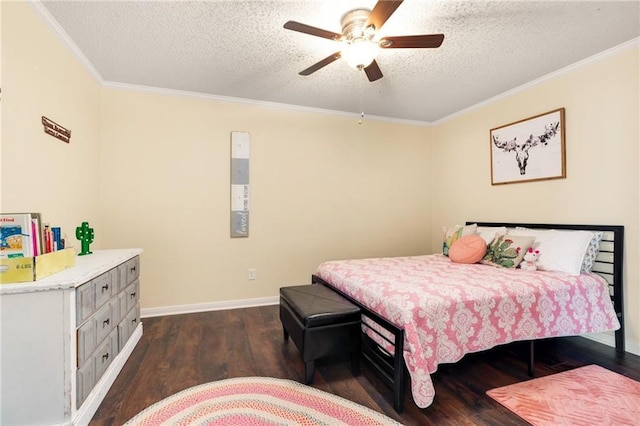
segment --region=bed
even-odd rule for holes
[[[597,233],[601,239],[591,241],[597,248],[589,271],[569,274],[564,272],[494,267],[479,263],[463,264],[455,263],[442,254],[389,258],[340,260],[324,262],[312,276],[312,283],[325,285],[346,297],[362,309],[362,350],[364,359],[393,391],[393,407],[399,414],[403,409],[405,381],[409,375],[414,402],[421,408],[429,406],[436,395],[430,375],[443,363],[454,363],[465,355],[515,341],[530,341],[529,373],[533,374],[533,340],[552,337],[571,336],[615,330],[615,349],[624,353],[624,337],[622,273],[624,230],[623,226],[470,222],[465,225],[491,229],[509,228],[509,233],[538,233],[541,242],[549,232],[564,233],[568,230]]]

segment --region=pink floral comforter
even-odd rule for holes
[[[435,393],[430,374],[437,370],[438,364],[456,362],[467,353],[485,350],[500,344],[521,340],[581,334],[614,330],[620,327],[609,297],[607,283],[595,273],[584,273],[579,276],[572,276],[561,273],[502,268],[478,264],[455,264],[443,255],[350,260],[326,262],[319,266],[316,275],[406,331],[404,358],[411,377],[413,399],[418,407],[424,408],[432,403]]]

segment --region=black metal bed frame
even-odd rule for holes
[[[479,222],[467,221],[467,225],[475,223],[479,226],[487,226],[512,228],[517,226],[535,229],[549,229],[601,231],[605,233],[600,248],[600,252],[592,270],[599,274],[609,283],[610,295],[617,316],[621,326],[615,333],[615,346],[618,353],[625,353],[623,301],[623,271],[624,227],[615,225],[591,225],[545,224],[490,222]],[[382,380],[386,384],[391,387],[393,394],[393,406],[396,412],[401,413],[403,409],[405,396],[405,383],[407,372],[403,356],[404,346],[404,329],[393,324],[348,295],[335,288],[328,282],[312,274],[312,283],[325,285],[348,299],[360,308],[366,318],[374,322],[392,335],[393,339],[388,338],[373,328],[369,327],[363,322],[364,326],[381,338],[394,346],[395,350],[393,354],[382,351],[377,343],[363,331],[362,338],[362,356]],[[534,341],[530,340],[530,354],[528,362],[528,373],[533,377],[534,367]]]

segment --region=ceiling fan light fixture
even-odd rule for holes
[[[342,43],[343,49],[323,59],[298,74],[308,76],[342,57],[343,57],[350,66],[358,70],[362,70],[370,82],[376,81],[383,77],[382,71],[375,60],[380,49],[433,48],[439,48],[444,39],[444,34],[431,34],[400,36],[387,36],[380,38],[377,33],[398,7],[402,4],[404,0],[377,0],[372,10],[366,9],[355,9],[348,12],[342,17],[342,33],[338,33],[321,29],[295,21],[287,21],[283,28]]]
[[[365,38],[357,38],[348,42],[342,52],[342,56],[346,61],[348,65],[356,69],[362,70],[371,64],[378,55],[380,48],[377,42],[371,41]]]

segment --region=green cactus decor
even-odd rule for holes
[[[89,246],[94,240],[94,229],[89,226],[88,222],[83,222],[82,225],[76,228],[76,237],[81,243],[81,251],[78,255],[80,256],[90,254],[92,253]]]

